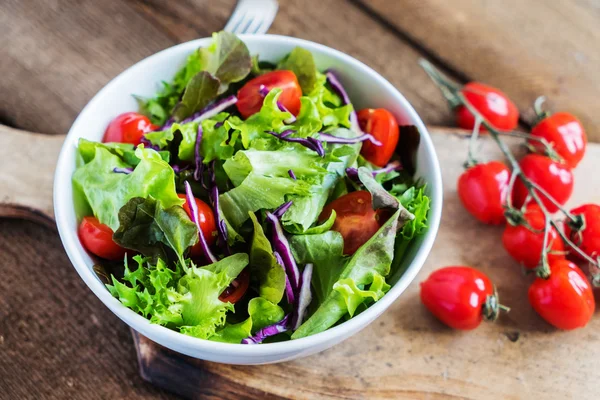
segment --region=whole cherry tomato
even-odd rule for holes
[[[528,224],[535,232],[529,229],[524,225],[513,226],[508,222],[503,234],[503,244],[507,252],[518,262],[528,269],[536,268],[540,264],[543,247],[545,220],[545,216],[540,208],[537,204],[529,204],[524,213],[524,218]],[[558,233],[554,227],[550,227],[548,242],[550,249],[548,256],[549,261],[564,259],[564,244]]]
[[[282,89],[282,92],[277,101],[286,108],[291,114],[298,115],[301,105],[300,98],[302,95],[302,91],[296,76],[292,71],[284,70],[279,70],[263,74],[247,82],[238,92],[238,101],[236,104],[241,115],[246,119],[252,115],[260,111],[263,104],[264,98],[260,91],[260,87],[263,86],[269,90],[276,88]]]
[[[536,278],[530,287],[528,295],[530,303],[536,312],[546,321],[557,328],[565,330],[570,330],[585,326],[590,321],[595,309],[595,302],[591,286],[582,271],[573,263],[567,260],[556,260],[550,263],[550,275],[549,279]]]
[[[576,117],[569,113],[564,112],[560,112],[551,115],[543,119],[531,129],[531,135],[537,137],[546,139],[554,148],[558,154],[570,168],[575,168],[584,156],[587,144],[587,139],[585,131],[581,123]],[[538,141],[529,139],[529,144],[535,147],[541,152],[545,150],[544,146]]]
[[[198,221],[204,237],[208,245],[211,245],[215,243],[217,235],[215,218],[211,207],[201,200],[196,198],[195,199],[198,211]],[[199,257],[203,255],[202,247],[200,243],[196,243],[191,249],[190,255],[195,258]],[[186,196],[182,194],[178,194],[178,197],[183,199],[186,201],[182,206],[190,218],[191,220],[192,216],[191,211],[187,202]]]
[[[501,130],[513,130],[518,126],[519,113],[518,109],[514,103],[500,90],[490,86],[476,82],[469,82],[462,89],[462,93],[465,97],[484,118],[489,121],[491,125]],[[475,118],[467,108],[461,105],[455,109],[457,125],[462,128],[472,130],[475,125]],[[486,129],[482,125],[481,132]]]
[[[468,330],[475,329],[481,322],[483,318],[490,319],[495,319],[498,311],[498,305],[493,284],[485,274],[473,268],[464,266],[452,266],[443,268],[433,272],[426,281],[422,282],[420,296],[422,302],[435,317],[448,326],[455,329]]]
[[[99,257],[110,260],[123,260],[126,250],[114,242],[112,238],[114,233],[110,227],[99,222],[98,218],[91,216],[87,216],[82,219],[78,229],[78,235],[81,242],[88,251]]]
[[[129,143],[135,145],[139,145],[144,134],[157,128],[155,125],[151,124],[150,120],[145,116],[135,112],[128,112],[118,116],[109,123],[104,135],[103,142],[110,142]]]
[[[246,292],[249,286],[249,280],[250,275],[248,269],[249,268],[245,268],[231,284],[223,291],[219,297],[219,300],[223,302],[235,303],[239,301],[243,296]]]
[[[499,224],[505,221],[504,210],[504,206],[506,202],[508,190],[508,185],[510,177],[510,171],[504,163],[498,161],[494,161],[483,164],[478,164],[465,170],[459,178],[457,188],[459,197],[466,210],[481,222],[489,224]]]
[[[365,159],[380,167],[384,167],[390,160],[396,148],[399,138],[399,131],[398,124],[394,116],[390,112],[385,109],[364,109],[357,112],[358,121],[360,126],[363,131],[374,136],[383,145],[377,146],[368,140],[362,143],[361,154]]]
[[[566,203],[572,194],[574,181],[571,169],[565,165],[549,158],[538,154],[527,154],[520,162],[520,167],[525,176],[542,188],[560,204],[562,205]],[[516,207],[521,207],[526,200],[529,193],[520,178],[516,180],[513,192],[513,202]],[[552,213],[558,211],[558,207],[542,194],[538,193],[548,211]]]
[[[383,210],[373,210],[372,197],[368,191],[355,191],[342,196],[325,206],[319,217],[321,223],[330,217],[332,210],[336,210],[336,218],[332,229],[340,233],[344,240],[344,254],[352,254],[378,231],[386,219]]]
[[[565,232],[570,239],[587,255],[595,259],[600,256],[600,206],[595,204],[585,204],[570,211],[571,214],[584,216],[584,225],[582,229],[578,231],[573,231],[566,223]],[[572,254],[578,255],[575,251],[571,250]]]

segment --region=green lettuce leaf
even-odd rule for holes
[[[197,111],[201,110],[217,97],[221,82],[207,71],[201,71],[192,78],[188,83],[186,87],[181,100],[175,107],[172,114],[176,121],[180,121],[188,117]]]
[[[350,311],[349,305],[355,310],[360,303],[359,299],[374,298],[369,295],[363,295],[352,288],[358,288],[372,286],[376,281],[378,275],[385,277],[389,274],[393,258],[395,238],[401,211],[399,209],[380,229],[373,237],[357,250],[344,267],[338,277],[331,276],[327,281],[336,281],[329,290],[325,298],[321,303],[315,313],[296,330],[292,336],[293,339],[312,335],[325,330],[332,326]],[[377,294],[382,292],[385,286],[373,287],[380,290],[367,290]],[[320,274],[327,274],[327,271],[319,271]],[[315,263],[315,273],[318,268]]]
[[[146,199],[138,197],[133,198],[124,205],[119,212],[119,227],[115,232],[113,236],[114,241],[123,247],[137,251],[148,257],[152,257],[155,261],[159,258],[165,260],[169,259],[166,245],[172,249],[182,264],[184,252],[198,241],[198,233],[196,225],[191,221],[181,206],[173,206],[165,210],[161,204],[150,196]]]
[[[135,146],[128,143],[104,143],[89,141],[81,137],[78,142],[78,152],[83,162],[82,164],[89,163],[95,156],[96,152],[96,148],[100,147],[118,156],[127,164],[133,167],[138,165],[141,160],[135,155]],[[164,161],[168,163],[170,160],[170,155],[168,151],[159,151],[158,153]]]
[[[303,94],[307,95],[313,91],[317,82],[317,70],[312,53],[309,51],[300,47],[295,47],[287,57],[278,64],[277,69],[282,70],[290,70],[295,74],[301,87]]]
[[[313,90],[309,95],[309,97],[315,104],[319,112],[323,126],[342,126],[350,129],[350,115],[353,110],[353,108],[351,104],[340,106],[341,103],[339,97],[326,87],[326,79],[325,74],[317,73],[317,81]]]
[[[333,226],[337,215],[335,211],[336,210],[332,210],[329,218],[320,225],[317,225],[310,228],[303,232],[299,232],[295,230],[293,225],[287,226],[284,228],[290,233],[299,234],[312,235],[321,234],[326,232],[330,230]]]
[[[150,196],[159,201],[165,209],[183,204],[183,200],[177,196],[173,169],[161,157],[156,151],[139,147],[135,151],[135,156],[141,160],[132,173],[128,174],[114,173],[113,168],[125,168],[130,167],[120,157],[101,147],[97,147],[92,161],[76,169],[72,177],[74,189],[84,196],[91,209],[100,222],[109,226],[115,232],[119,226],[118,212],[131,198],[140,197],[146,198]]]
[[[356,309],[366,301],[371,300],[374,302],[382,298],[385,293],[391,288],[385,281],[384,277],[375,271],[373,274],[373,280],[367,291],[359,288],[354,280],[350,278],[341,279],[333,285],[333,290],[341,294],[348,310],[350,317],[354,315]]]
[[[315,103],[308,97],[304,96],[300,98],[301,104],[300,112],[297,117],[295,122],[285,128],[290,129],[297,131],[293,136],[304,137],[311,136],[319,132],[323,126],[319,112],[319,111]]]
[[[224,327],[216,331],[215,334],[210,337],[209,336],[209,340],[217,342],[229,343],[236,344],[240,344],[242,340],[252,335],[252,318],[248,318],[240,323],[234,324],[226,322]]]
[[[248,214],[253,222],[254,230],[253,237],[250,249],[250,272],[252,277],[257,277],[259,285],[259,296],[275,304],[280,302],[284,294],[286,282],[286,274],[282,266],[276,260],[270,243],[265,235],[262,227],[253,213]]]

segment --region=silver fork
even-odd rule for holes
[[[267,32],[274,19],[278,9],[278,5],[277,0],[239,0],[233,13],[223,30],[238,34],[263,34]]]

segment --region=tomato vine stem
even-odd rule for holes
[[[586,254],[574,243],[568,237],[552,218],[552,214],[547,209],[539,194],[540,193],[556,206],[568,219],[576,223],[578,220],[556,201],[548,192],[532,181],[523,173],[514,154],[500,136],[511,136],[529,139],[534,138],[527,133],[501,131],[494,127],[466,98],[461,91],[461,87],[441,73],[436,67],[425,59],[421,59],[419,63],[432,80],[440,89],[452,108],[462,105],[475,117],[477,132],[473,131],[474,136],[479,130],[480,124],[486,128],[512,167],[512,172],[508,187],[508,193],[506,207],[510,210],[514,210],[511,197],[513,188],[517,178],[521,180],[528,192],[528,198],[532,199],[541,209],[545,218],[544,236],[542,253],[537,273],[541,278],[548,279],[550,272],[548,261],[549,230],[554,228],[565,243],[587,261],[596,271],[600,271],[600,261],[594,259]],[[541,97],[536,100],[534,108],[539,118],[547,114],[541,108],[545,98]],[[542,141],[548,152],[549,157],[554,154],[552,146],[546,140]],[[469,163],[473,158],[473,144],[469,143]],[[594,276],[593,282],[600,284],[600,276]]]

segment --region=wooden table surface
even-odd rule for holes
[[[573,112],[581,118],[591,140],[600,141],[600,51],[600,0],[452,0],[302,0],[283,0],[270,33],[294,36],[322,43],[350,54],[377,70],[403,93],[429,125],[452,126],[452,116],[439,93],[416,64],[419,57],[427,57],[460,81],[480,80],[502,88],[520,106],[525,126],[531,118],[529,105],[539,94],[549,95],[552,108]],[[128,66],[160,50],[185,41],[204,36],[222,28],[236,1],[82,0],[3,0],[0,4],[1,45],[0,50],[0,123],[17,128],[52,134],[65,133],[80,110],[101,87]],[[139,377],[129,330],[91,294],[69,263],[55,230],[19,220],[0,220],[0,398],[172,398],[168,394],[152,387]],[[443,398],[444,387],[432,385],[428,392],[404,393],[403,397]],[[354,338],[357,344],[368,337],[367,331]],[[594,336],[598,332],[587,332],[580,337]],[[350,396],[341,390],[339,397]],[[430,320],[415,324],[422,327]],[[247,393],[250,398],[261,393]]]

